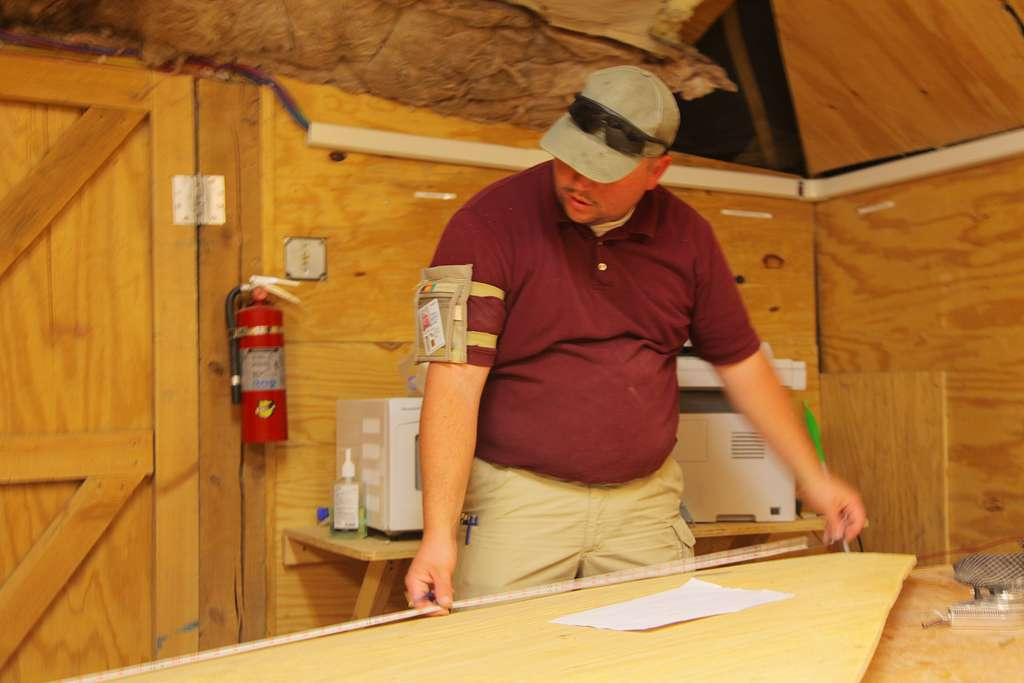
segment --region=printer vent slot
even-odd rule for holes
[[[735,459],[764,459],[766,450],[764,441],[758,433],[753,431],[733,431],[731,434],[731,457]]]

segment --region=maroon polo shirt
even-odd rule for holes
[[[496,351],[469,346],[468,363],[491,367],[481,400],[476,456],[494,464],[523,468],[566,480],[590,483],[618,483],[648,475],[660,467],[675,444],[679,402],[674,360],[688,337],[700,357],[716,365],[743,361],[759,348],[759,339],[751,325],[731,273],[708,222],[692,208],[660,186],[645,194],[627,223],[597,238],[586,225],[574,223],[564,214],[555,194],[551,162],[525,170],[488,187],[469,200],[450,220],[436,250],[432,265],[472,264],[474,280],[494,285],[507,293],[503,301],[493,297],[471,297],[468,306],[468,329],[499,335]]]

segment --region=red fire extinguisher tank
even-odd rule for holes
[[[242,438],[245,443],[261,443],[288,440],[285,384],[283,320],[282,312],[264,299],[255,299],[250,305],[241,309],[237,314],[236,327],[241,365],[242,419]]]

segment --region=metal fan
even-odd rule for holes
[[[975,599],[950,606],[945,614],[935,611],[940,619],[924,625],[928,626],[943,623],[957,629],[1024,629],[1024,552],[1005,554],[977,554],[966,556],[953,564],[956,581],[973,586]]]

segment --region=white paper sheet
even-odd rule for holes
[[[682,587],[637,599],[577,613],[556,619],[552,623],[616,630],[643,630],[683,621],[726,613],[736,612],[759,605],[791,598],[792,594],[766,590],[754,590],[727,588],[697,579],[692,579]]]

